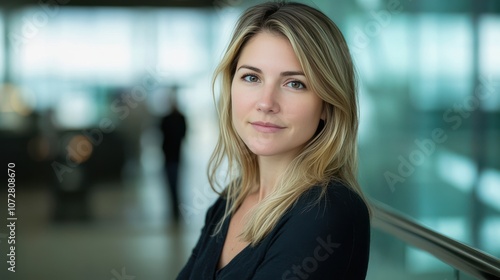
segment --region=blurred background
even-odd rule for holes
[[[206,180],[206,166],[217,137],[217,125],[210,84],[213,70],[227,44],[236,19],[245,8],[264,1],[220,0],[106,1],[84,0],[1,1],[0,17],[0,170],[2,181],[0,220],[7,225],[7,169],[9,163],[15,163],[16,273],[8,272],[6,266],[10,229],[0,225],[0,279],[174,279],[186,261],[203,225],[206,210],[216,198]],[[431,1],[391,0],[303,1],[322,10],[338,24],[350,46],[358,70],[361,123],[359,134],[359,180],[366,193],[438,232],[500,258],[500,2],[491,0]],[[374,229],[368,279],[455,279],[453,269],[428,254]],[[179,158],[169,148],[179,145]],[[179,187],[173,193],[170,187],[175,184]]]

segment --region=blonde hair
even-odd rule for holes
[[[241,236],[243,240],[255,245],[269,233],[288,209],[293,205],[304,192],[314,186],[321,186],[324,194],[328,183],[334,180],[340,182],[349,187],[363,198],[363,194],[357,182],[357,136],[358,120],[355,73],[353,63],[345,39],[336,25],[325,15],[316,9],[300,3],[268,2],[248,8],[239,19],[235,28],[232,38],[220,63],[213,74],[212,89],[215,97],[216,82],[220,79],[221,86],[218,108],[220,133],[218,141],[208,166],[208,176],[212,189],[227,199],[225,213],[215,230],[215,234],[219,232],[224,222],[240,205],[255,185],[259,183],[259,172],[257,156],[250,151],[236,132],[232,122],[231,93],[231,85],[240,53],[250,38],[261,32],[267,31],[284,36],[289,40],[309,83],[309,87],[323,100],[326,119],[320,124],[316,133],[301,152],[290,164],[283,174],[279,175],[276,185],[271,193],[260,202],[251,213]],[[216,176],[226,159],[228,164],[227,179],[230,183],[221,191],[217,190],[223,187]]]

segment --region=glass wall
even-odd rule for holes
[[[367,192],[373,197],[392,206],[437,231],[499,257],[498,243],[488,232],[499,231],[492,223],[499,220],[500,172],[500,162],[497,158],[500,127],[500,106],[498,102],[500,85],[500,66],[495,62],[500,55],[492,49],[500,49],[498,10],[482,1],[462,3],[463,8],[451,7],[445,2],[434,4],[423,2],[417,5],[400,1],[367,1],[369,7],[346,21],[346,33],[357,62],[360,79],[361,126],[360,137],[360,182]]]

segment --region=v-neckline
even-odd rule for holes
[[[240,259],[242,254],[246,252],[249,248],[251,244],[249,244],[246,246],[238,253],[225,265],[219,269],[218,268],[218,264],[219,264],[222,253],[226,239],[228,234],[230,222],[232,218],[232,214],[224,223],[222,229],[223,238],[221,238],[223,244],[219,246],[216,260],[215,265],[216,276],[217,275],[218,275],[227,267],[234,264],[235,263]]]

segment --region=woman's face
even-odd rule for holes
[[[313,136],[318,126],[322,113],[322,101],[317,94],[309,89],[309,84],[290,43],[287,38],[267,32],[261,32],[250,39],[242,50],[236,69],[231,88],[232,104],[232,121],[237,132],[249,149],[258,156],[271,156],[289,159],[293,159]]]

